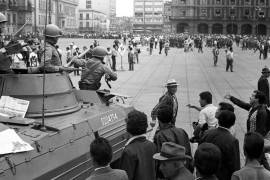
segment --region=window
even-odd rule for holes
[[[217,5],[221,4],[221,0],[216,0],[216,4],[219,4]]]
[[[250,5],[251,3],[251,1],[249,0],[245,0],[245,5]]]
[[[143,5],[143,2],[135,2],[135,6],[138,5]]]
[[[235,5],[236,3],[236,1],[235,0],[231,0],[231,5]]]
[[[89,20],[89,14],[87,12],[86,16],[86,20]]]
[[[83,15],[84,14],[80,13],[80,20],[83,20]]]
[[[265,17],[265,15],[264,11],[260,11],[258,14],[258,17],[263,18]]]
[[[250,16],[250,9],[245,9],[244,12],[245,17],[246,16]]]
[[[8,24],[11,24],[11,15],[9,14],[7,14],[7,18]]]
[[[205,8],[201,8],[200,11],[200,16],[205,16],[203,17],[207,16],[207,9]]]
[[[231,17],[236,15],[236,12],[234,8],[232,9],[230,9],[230,15]]]
[[[182,4],[185,4],[186,2],[186,0],[180,0],[181,5]]]
[[[13,14],[13,24],[17,24],[17,18],[16,14]]]
[[[91,9],[92,8],[92,4],[91,0],[87,0],[86,3],[86,7],[87,9]]]
[[[260,5],[261,4],[265,4],[265,0],[259,0]]]
[[[82,23],[81,21],[79,26],[82,27],[83,27],[83,21]]]
[[[221,15],[221,9],[215,9],[215,16],[220,17]]]
[[[86,27],[90,27],[89,24],[89,22],[86,22]]]

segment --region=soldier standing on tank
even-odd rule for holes
[[[100,81],[104,74],[105,75],[105,79],[110,81],[110,80],[114,81],[117,80],[117,74],[111,70],[109,66],[106,66],[103,60],[107,54],[107,50],[103,47],[99,46],[95,48],[94,47],[92,54],[92,58],[88,60],[82,59],[77,59],[75,58],[71,64],[74,63],[81,67],[83,67],[83,70],[81,75],[81,79],[79,82],[79,88],[82,90],[98,90],[101,85]]]
[[[10,67],[12,63],[12,61],[11,57],[6,54],[6,49],[4,47],[4,41],[2,37],[3,30],[7,21],[6,18],[6,16],[4,14],[0,13],[0,74],[3,74],[11,72]]]
[[[49,24],[45,27],[47,28],[44,30],[45,41],[46,45],[45,44],[45,49],[42,54],[41,57],[40,69],[42,70],[45,69],[45,72],[50,73],[63,71],[64,69],[63,65],[62,67],[62,62],[60,56],[60,55],[56,47],[59,37],[63,36],[62,35],[62,33],[58,26],[57,26],[53,24]]]

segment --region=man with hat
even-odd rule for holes
[[[175,79],[172,79],[168,80],[166,85],[164,86],[167,87],[167,92],[159,99],[159,103],[154,107],[151,113],[152,120],[155,121],[157,116],[158,109],[162,106],[166,105],[170,106],[173,110],[173,119],[171,123],[174,125],[175,125],[176,118],[178,110],[178,105],[177,96],[176,98],[175,94],[177,91],[177,86],[179,85],[176,81]]]
[[[69,65],[75,64],[78,66],[83,67],[83,70],[81,75],[81,79],[79,82],[79,88],[82,90],[98,90],[101,85],[100,81],[104,74],[105,75],[105,79],[114,81],[117,80],[117,74],[110,69],[110,67],[105,65],[104,58],[107,54],[107,50],[103,47],[102,46],[98,46],[93,49],[92,54],[92,58],[88,60],[74,58]]]
[[[189,160],[193,159],[191,157],[186,155],[185,151],[185,147],[176,144],[172,142],[164,142],[161,148],[161,152],[159,153],[154,154],[153,158],[158,161],[160,162],[160,164],[159,168],[163,175],[166,180],[192,180],[194,179],[192,174],[185,166],[185,160]]]
[[[258,90],[264,93],[266,97],[266,103],[268,107],[270,105],[269,102],[269,84],[268,79],[270,75],[270,70],[266,65],[262,70],[261,74],[262,72],[262,74],[258,81],[257,87],[258,85]]]

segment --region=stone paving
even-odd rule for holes
[[[154,50],[153,56],[149,55],[145,48],[142,48],[142,52],[140,55],[140,60],[139,64],[135,64],[134,71],[127,71],[128,67],[127,60],[127,53],[123,58],[125,71],[117,71],[119,77],[117,81],[112,83],[112,91],[133,96],[127,102],[133,105],[139,110],[143,111],[150,117],[151,110],[158,101],[159,97],[166,91],[164,85],[168,79],[175,78],[180,85],[176,95],[179,102],[179,107],[178,116],[176,122],[176,126],[184,128],[191,137],[193,131],[191,123],[198,119],[198,111],[187,109],[186,105],[189,104],[199,105],[199,93],[203,91],[210,91],[213,95],[213,102],[216,106],[220,101],[226,101],[223,96],[229,93],[245,101],[249,101],[249,97],[252,91],[257,88],[257,81],[260,76],[261,69],[266,65],[270,66],[270,59],[262,60],[258,60],[258,51],[255,55],[252,51],[242,51],[239,47],[234,47],[234,72],[225,72],[225,54],[224,49],[220,50],[219,60],[217,68],[213,66],[212,50],[209,48],[204,48],[204,54],[198,53],[196,49],[192,52],[184,53],[182,49],[171,48],[168,56],[158,54],[158,49]],[[246,118],[249,113],[235,106],[235,111],[237,118],[235,127],[236,131],[236,135],[240,143],[242,164],[244,156],[242,150],[244,133],[246,132]],[[76,86],[79,76],[75,77],[71,74],[74,83]],[[120,57],[117,57],[118,69],[120,68]],[[103,80],[103,88],[108,88]],[[195,150],[196,146],[195,144],[192,149]]]

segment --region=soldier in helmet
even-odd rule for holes
[[[80,59],[73,59],[72,62],[84,68],[81,75],[81,79],[79,82],[79,88],[82,90],[97,90],[99,89],[101,85],[100,81],[104,74],[107,80],[113,80],[113,81],[117,80],[117,74],[111,70],[108,66],[106,66],[104,62],[104,58],[107,54],[107,50],[104,47],[98,46],[93,49],[92,54],[92,58],[88,60]]]
[[[62,35],[62,33],[59,27],[53,24],[48,24],[45,29],[44,32],[46,44],[45,49],[41,56],[40,70],[46,69],[45,70],[45,72],[50,73],[64,71],[66,68],[62,66],[62,62],[60,56],[60,55],[56,47],[59,37],[63,36]]]
[[[0,13],[0,74],[8,73],[11,72],[10,67],[12,63],[11,57],[6,54],[6,49],[4,47],[4,40],[2,38],[3,29],[4,29],[6,22],[7,22],[6,17],[4,14]]]

